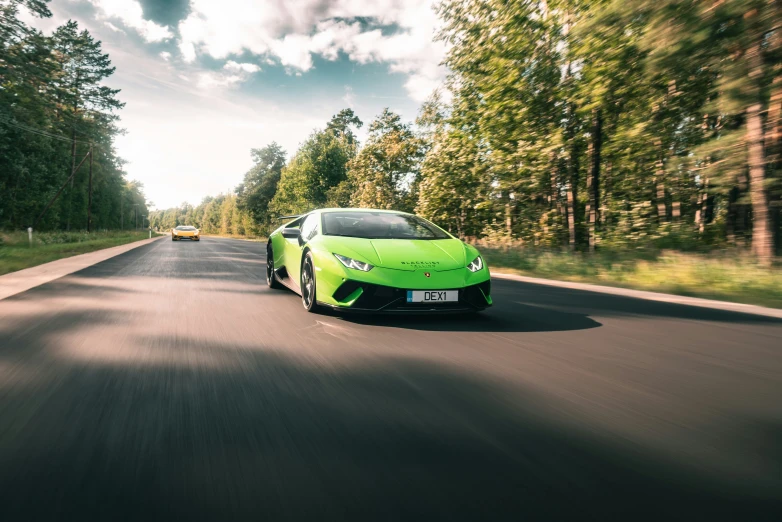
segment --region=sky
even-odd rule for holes
[[[322,129],[331,116],[344,108],[352,108],[365,124],[358,137],[364,137],[367,124],[387,106],[412,122],[420,105],[444,80],[444,43],[432,41],[439,25],[430,0],[53,0],[49,6],[54,16],[48,20],[27,20],[48,34],[71,18],[101,41],[117,71],[104,83],[120,90],[118,98],[127,104],[119,113],[124,134],[115,141],[119,155],[128,162],[125,168],[129,180],[141,181],[154,208],[168,208],[186,202],[197,204],[204,196],[230,192],[252,165],[250,150],[276,141],[291,155],[313,130]]]

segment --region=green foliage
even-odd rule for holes
[[[269,212],[282,215],[303,213],[316,208],[324,207],[327,203],[336,198],[335,188],[347,180],[348,162],[355,156],[358,144],[352,130],[353,126],[360,126],[361,122],[350,109],[345,109],[331,119],[325,130],[313,132],[302,145],[282,171],[277,192],[269,206]]]
[[[353,191],[350,201],[352,206],[357,207],[406,210],[412,210],[416,202],[419,164],[422,158],[423,143],[412,131],[410,125],[402,122],[400,116],[386,108],[369,126],[369,137],[367,143],[350,163],[348,178]]]
[[[725,251],[718,255],[688,254],[669,251],[640,251],[605,248],[594,255],[576,254],[563,251],[536,248],[491,246],[483,244],[479,248],[493,270],[552,279],[582,282],[730,301],[782,308],[782,270],[764,268],[744,253],[731,250]]]
[[[540,247],[552,250],[654,252],[664,249],[702,252],[761,243],[773,236],[782,241],[782,2],[761,0],[554,0],[523,2],[499,0],[442,0],[437,7],[443,30],[437,37],[448,43],[446,84],[422,106],[415,127],[387,109],[370,124],[368,140],[361,149],[352,130],[362,123],[348,108],[335,115],[323,130],[314,131],[283,167],[283,153],[272,143],[239,187],[229,228],[272,227],[274,215],[299,213],[320,207],[362,206],[417,211],[463,238]],[[226,229],[227,195],[202,203],[192,218],[178,209],[164,212],[167,227],[188,218],[214,230]]]
[[[253,237],[263,236],[269,232],[267,223],[257,221],[249,210],[240,208],[239,203],[239,196],[235,194],[221,194],[215,197],[205,197],[197,207],[186,202],[177,207],[161,210],[151,211],[149,218],[150,227],[160,232],[167,233],[176,226],[187,225],[198,227],[202,234],[213,235]]]
[[[92,228],[130,227],[138,214],[139,226],[143,226],[147,210],[142,185],[124,180],[123,161],[114,154],[113,139],[120,131],[115,125],[118,110],[124,105],[115,98],[118,92],[102,84],[114,71],[109,58],[86,30],[80,30],[76,22],[68,21],[47,37],[28,26],[18,18],[18,6],[23,5],[33,14],[45,17],[51,16],[43,0],[5,1],[0,6],[0,228],[19,229],[32,225],[50,200],[70,176],[72,169],[94,146]],[[88,166],[87,161],[35,228],[43,230],[87,228]]]
[[[767,213],[779,215],[782,132],[781,3],[756,0],[697,2],[682,0],[551,0],[543,2],[505,2],[501,0],[443,0],[437,10],[444,22],[440,38],[451,44],[446,61],[451,73],[447,83],[453,97],[449,107],[423,106],[422,119],[434,119],[433,129],[424,131],[429,147],[423,166],[419,211],[447,223],[461,235],[472,235],[471,215],[485,227],[474,234],[503,235],[505,241],[521,240],[531,244],[580,248],[612,244],[634,248],[669,237],[672,244],[729,241],[736,245],[768,234],[754,225]],[[751,134],[748,123],[754,105],[758,114],[768,109],[766,136]],[[754,161],[750,153],[752,142],[766,142],[765,161],[761,144]],[[722,226],[722,233],[714,233],[714,225]]]
[[[274,217],[269,214],[268,207],[277,191],[283,168],[285,164],[285,152],[277,143],[273,143],[261,149],[252,149],[251,153],[255,164],[245,176],[244,181],[234,190],[237,196],[236,206],[239,211],[248,213],[256,223],[262,224],[268,228],[271,224]],[[236,228],[240,227],[240,219],[237,214]]]

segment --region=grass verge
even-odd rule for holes
[[[0,275],[35,266],[59,259],[103,249],[141,240],[149,237],[149,231],[129,231],[72,232],[50,232],[34,233],[32,247],[28,242],[27,232],[0,232]]]
[[[481,250],[489,266],[494,271],[551,279],[589,283],[751,304],[778,308],[782,308],[782,268],[761,268],[746,254],[729,251],[714,252],[707,254],[694,254],[665,251],[654,253],[645,253],[602,251],[592,255],[575,253],[544,251],[524,248],[481,246]]]

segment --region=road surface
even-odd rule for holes
[[[779,520],[782,513],[782,320],[508,281],[494,281],[494,308],[475,318],[368,318],[305,314],[297,295],[265,287],[264,244],[206,237],[201,243],[157,241],[0,302],[0,519],[5,520],[477,520]]]

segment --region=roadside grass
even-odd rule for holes
[[[88,233],[84,231],[68,232],[34,232],[33,237],[33,245],[29,246],[27,232],[0,232],[0,275],[35,266],[59,259],[116,246],[148,238],[150,233],[146,230],[142,231],[99,231]]]
[[[782,268],[762,268],[745,253],[728,250],[717,251],[706,254],[683,253],[674,251],[642,252],[602,250],[592,255],[518,247],[482,246],[479,246],[490,268],[495,271],[551,279],[599,284],[627,288],[782,308]]]

